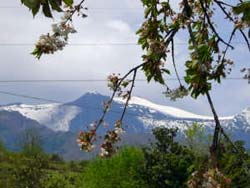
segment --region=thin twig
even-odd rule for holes
[[[135,69],[134,72],[132,82],[130,89],[130,91],[128,93],[127,99],[125,105],[124,103],[124,107],[120,120],[122,122],[127,108],[130,100],[131,98],[132,93],[134,86],[137,73],[137,69]]]
[[[223,7],[221,2],[219,1],[215,1],[217,5],[221,8],[222,12],[226,15],[229,20],[234,23],[234,21],[232,17],[226,12],[224,7]],[[250,42],[249,42],[247,37],[243,30],[239,28],[237,28],[240,32],[248,47],[248,48],[250,52]]]
[[[207,11],[206,9],[201,1],[201,0],[199,1],[202,8],[204,14],[207,20],[208,25],[209,23],[210,28],[214,34],[215,34],[219,41],[220,41],[226,45],[227,46],[231,48],[232,49],[234,49],[234,47],[228,43],[222,38],[221,38],[219,34],[216,30],[212,22],[211,21],[211,20],[208,14],[207,15]]]
[[[235,27],[234,29],[231,33],[228,43],[230,44],[237,29]],[[230,46],[226,46],[226,49],[224,51],[223,57],[221,62],[223,63],[225,59],[227,51],[228,51],[229,47]]]
[[[98,121],[95,128],[95,132],[98,129],[103,122],[106,115],[110,108],[111,108],[113,100],[118,90],[118,89],[122,83],[131,73],[136,71],[140,68],[146,64],[147,63],[143,63],[133,68],[126,74],[120,79],[115,88],[116,89],[114,89],[109,101],[108,102],[108,106],[104,108],[103,114],[102,115]]]
[[[227,6],[231,8],[235,7],[234,6],[224,2],[217,0],[213,0],[217,3],[219,3],[223,5]]]
[[[84,2],[86,0],[83,0],[75,6],[73,11],[71,13],[70,17],[68,18],[67,19],[65,22],[66,23],[71,20],[72,20],[73,15],[78,11]]]
[[[172,59],[172,61],[176,76],[180,85],[180,87],[184,87],[183,86],[180,79],[176,66],[175,59],[175,52],[174,48],[175,50],[174,45],[174,39],[172,39],[171,42],[171,49],[172,47],[171,51],[172,55],[171,53]]]

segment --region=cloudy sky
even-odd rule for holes
[[[65,102],[74,100],[88,91],[96,91],[106,95],[110,95],[106,81],[101,81],[95,82],[91,81],[81,82],[28,83],[22,82],[10,83],[1,81],[9,80],[105,80],[110,73],[119,73],[124,74],[132,67],[141,63],[141,59],[142,51],[139,46],[133,45],[138,41],[135,32],[143,22],[143,12],[141,4],[139,0],[125,0],[121,1],[113,0],[86,0],[86,6],[90,9],[86,12],[89,18],[74,18],[74,25],[78,32],[70,37],[70,44],[64,50],[53,55],[42,57],[39,61],[30,55],[35,43],[41,34],[46,34],[51,28],[51,24],[59,21],[60,15],[57,15],[55,19],[48,19],[39,14],[34,20],[31,14],[26,8],[22,6],[18,0],[1,0],[0,11],[0,92],[9,92],[24,95],[34,96],[49,99]],[[212,93],[216,108],[221,116],[230,115],[238,113],[243,109],[250,106],[250,84],[245,80],[229,80],[224,80],[222,84],[215,84]],[[172,102],[161,93],[166,89],[154,83],[147,84],[146,82],[141,81],[136,83],[134,95],[143,97],[157,103],[161,104],[174,106],[200,114],[211,114],[205,97],[200,97],[197,101],[189,98]],[[250,55],[245,45],[241,44],[242,40],[240,36],[234,38],[236,49],[230,52],[230,56],[236,61],[231,77],[238,77],[242,76],[239,71],[243,67],[250,67],[249,59]],[[187,56],[186,46],[182,44],[186,41],[185,34],[178,36],[177,42],[180,43],[177,47],[177,65],[183,74],[184,69],[183,65]],[[4,94],[0,94],[0,104],[5,104],[14,102],[37,103],[42,102]],[[217,19],[218,25],[222,27],[222,31],[223,35],[227,36],[229,30],[222,20]],[[100,44],[109,44],[111,43],[125,43],[128,45],[97,45]],[[169,81],[169,85],[176,85],[175,81]],[[139,78],[144,79],[143,74],[139,74]]]

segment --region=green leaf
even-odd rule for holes
[[[250,1],[245,1],[241,3],[234,7],[233,8],[233,12],[238,15],[243,14],[242,19],[242,21],[247,22],[245,23],[250,24]]]
[[[246,1],[244,2],[243,2],[234,7],[233,8],[234,13],[236,14],[240,14],[244,12],[245,11],[250,8],[250,1]]]
[[[32,13],[34,17],[38,12],[40,8],[40,4],[38,4],[38,6],[32,9]]]
[[[63,1],[66,5],[71,6],[73,4],[73,0],[63,0]]]
[[[61,6],[61,1],[59,0],[60,1],[56,0],[49,0],[49,2],[51,6],[52,9],[58,11],[58,12],[62,12],[62,10],[60,6]]]
[[[167,69],[161,69],[161,71],[166,73],[166,74],[170,75],[170,71]]]
[[[38,12],[39,12],[41,5],[43,10],[42,10],[44,15],[47,17],[53,18],[52,17],[51,7],[54,11],[61,12],[62,10],[61,5],[62,7],[62,0],[21,0],[22,5],[23,4],[31,10],[34,17]],[[71,5],[73,2],[73,0],[64,0],[64,2],[66,1],[67,3],[64,3]]]
[[[36,14],[37,14],[40,8],[41,3],[40,0],[21,0],[22,5],[23,4],[31,10],[34,17]]]
[[[151,9],[150,8],[146,8],[144,12],[144,17],[147,18],[151,11]]]
[[[45,4],[43,4],[43,12],[46,17],[52,18],[53,16],[52,17],[51,9],[49,5],[48,0],[47,0]]]
[[[42,52],[37,48],[35,48],[32,53],[31,51],[32,56],[33,55],[38,59],[40,59],[42,55]]]

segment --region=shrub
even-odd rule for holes
[[[140,171],[143,167],[143,155],[141,149],[131,148],[123,148],[119,153],[112,157],[108,159],[104,159],[98,158],[89,163],[85,168],[83,176],[83,187],[90,188],[101,188],[99,187],[106,188],[140,188],[144,187],[144,182],[140,175]]]
[[[175,129],[159,128],[153,129],[153,133],[156,139],[156,143],[151,145],[151,147],[146,148],[143,150],[145,161],[145,166],[143,170],[144,175],[148,185],[151,188],[185,188],[187,180],[190,174],[189,170],[188,170],[191,166],[194,158],[190,150],[185,147],[174,141],[174,137],[176,136],[177,130]]]

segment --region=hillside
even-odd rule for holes
[[[20,135],[24,133],[25,129],[29,129],[33,128],[38,129],[43,139],[44,147],[46,151],[62,154],[67,159],[74,159],[90,157],[80,152],[75,140],[77,135],[80,130],[86,130],[88,126],[99,118],[103,110],[102,104],[110,98],[97,93],[86,93],[81,97],[74,101],[64,104],[44,104],[38,105],[16,104],[0,106],[0,137],[10,150],[18,150],[19,147],[17,143]],[[126,133],[122,142],[125,144],[145,144],[150,137],[151,131],[154,127],[160,126],[173,127],[178,127],[181,133],[187,129],[192,123],[197,122],[205,126],[207,133],[212,133],[214,124],[212,117],[195,114],[187,111],[169,106],[165,106],[153,103],[145,99],[137,97],[133,97],[130,102],[127,112],[124,119],[124,126]],[[250,115],[250,107],[233,116],[227,117],[220,117],[222,124],[234,139],[241,139],[248,143],[247,147],[249,147]],[[105,131],[110,128],[119,117],[122,110],[123,100],[116,98],[108,115],[105,120],[108,127],[101,127],[100,133]]]

